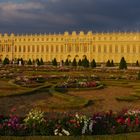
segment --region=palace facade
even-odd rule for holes
[[[58,62],[59,61],[68,59],[73,60],[75,57],[77,60],[81,59],[86,56],[91,62],[93,58],[97,62],[98,62],[102,63],[107,61],[108,60],[113,60],[115,64],[120,62],[121,57],[124,57],[128,63],[134,63],[138,60],[140,63],[140,34],[139,32],[131,33],[120,33],[122,32],[116,33],[92,33],[90,30],[87,34],[82,31],[78,33],[77,34],[74,30],[72,33],[65,32],[64,34],[29,34],[31,35],[26,34],[22,35],[14,34],[13,33],[9,35],[5,33],[4,35],[0,34],[0,59],[3,59],[2,60],[6,57],[12,60],[16,59],[21,58],[28,61],[29,59],[33,60],[40,59],[42,58],[44,62],[52,61],[52,59],[56,58]]]

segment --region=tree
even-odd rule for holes
[[[91,63],[91,67],[94,68],[96,67],[96,63],[94,58]]]
[[[32,62],[30,58],[27,63],[28,65],[32,65]]]
[[[3,61],[3,65],[9,64],[10,62],[8,58],[5,58]]]
[[[77,66],[76,58],[74,58],[72,64],[72,66]]]
[[[111,63],[111,67],[114,67],[114,61],[112,59]]]
[[[65,62],[65,65],[68,66],[69,66],[70,63],[69,62],[68,57]]]
[[[138,73],[138,80],[140,80],[140,70]]]
[[[39,67],[40,66],[40,62],[38,58],[36,59],[36,63]]]
[[[89,67],[89,60],[85,57],[86,58],[82,59],[82,66],[85,67]]]
[[[79,59],[78,64],[78,66],[82,66],[82,62],[81,59]]]
[[[137,59],[136,64],[136,66],[139,67],[139,63]]]
[[[124,57],[122,57],[120,61],[119,68],[120,69],[127,69],[127,64]]]
[[[20,60],[22,65],[24,65],[24,60],[21,58]]]
[[[55,57],[52,61],[52,65],[54,66],[57,66],[57,61]]]
[[[43,59],[41,57],[40,61],[40,65],[44,65]]]
[[[107,68],[108,67],[111,67],[111,63],[109,59],[106,63]]]

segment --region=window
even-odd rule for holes
[[[84,52],[87,52],[87,46],[84,46]]]
[[[23,46],[23,52],[27,51],[26,50],[25,46]]]
[[[95,44],[94,46],[93,44],[93,52],[95,52],[96,48]]]
[[[19,52],[21,52],[21,46],[19,46]]]
[[[137,46],[133,45],[133,53],[136,53],[136,47]]]
[[[37,52],[39,52],[39,45],[37,45]]]
[[[109,48],[109,53],[112,53],[112,45],[110,45]]]
[[[68,52],[71,52],[72,50],[71,45],[69,45],[68,48]]]
[[[124,53],[124,46],[122,44],[121,49],[121,53]]]
[[[118,53],[118,47],[119,46],[115,45],[115,53]]]
[[[49,46],[47,44],[46,48],[46,52],[50,51],[49,50]]]
[[[108,52],[107,51],[107,48],[105,44],[104,46],[104,53]]]
[[[130,53],[130,47],[131,46],[127,45],[127,53]]]
[[[33,44],[32,46],[32,52],[36,51],[35,50],[35,48]]]
[[[41,48],[41,52],[44,52],[44,46],[42,44]]]
[[[15,46],[15,52],[17,52],[17,46]]]
[[[99,44],[98,49],[99,54],[101,51],[101,46]]]
[[[60,46],[56,45],[56,52],[60,51],[59,50],[58,46],[59,47]]]
[[[54,49],[52,44],[51,48],[51,52],[53,52],[53,48]]]
[[[63,45],[61,45],[61,52],[65,51],[63,49]]]
[[[75,46],[75,51],[76,53],[79,52],[79,46]]]
[[[28,46],[28,52],[30,52],[30,46]]]

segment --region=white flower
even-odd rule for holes
[[[93,121],[90,121],[89,128],[90,132],[94,131],[92,129],[93,125]]]
[[[57,134],[60,136],[62,136],[62,133]]]
[[[62,128],[62,132],[68,136],[71,134],[67,131],[68,130],[63,129]]]

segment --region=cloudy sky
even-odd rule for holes
[[[13,32],[14,33],[47,33],[51,32],[52,33],[56,32],[56,33],[60,32],[62,33],[65,31],[70,31],[70,32],[74,30],[78,31],[82,30],[86,31],[91,30],[94,32],[121,31],[140,31],[140,0],[0,0],[0,32],[3,33],[7,32],[9,33]]]

